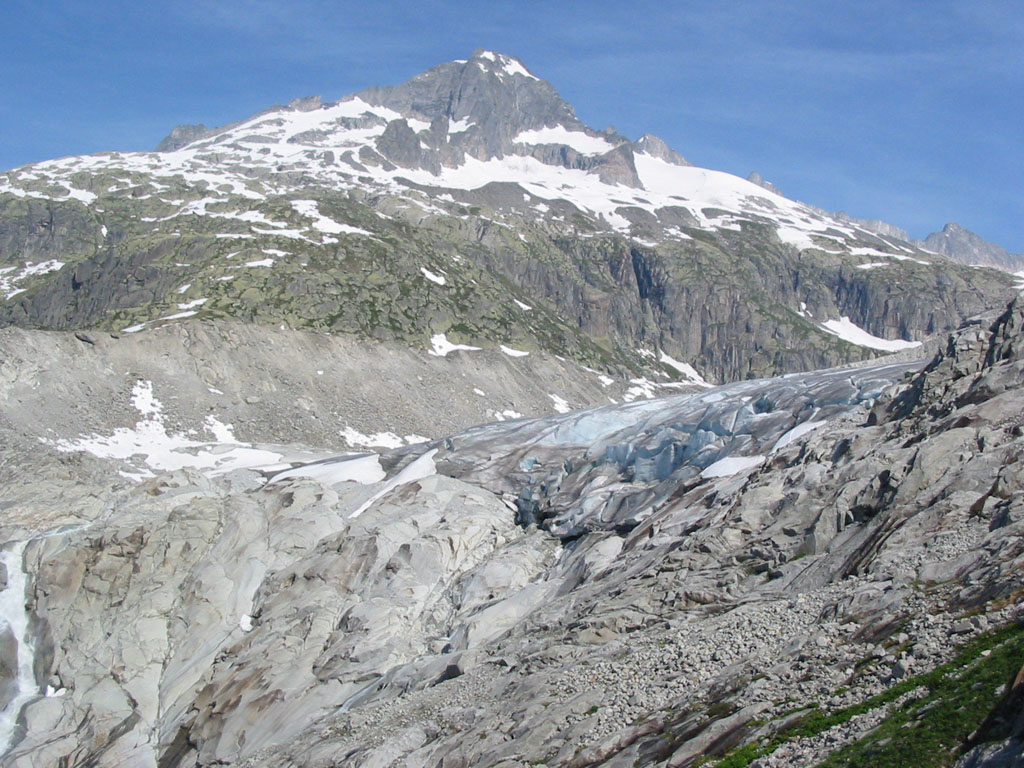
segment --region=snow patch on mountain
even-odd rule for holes
[[[856,325],[846,315],[838,320],[829,320],[818,325],[825,331],[843,340],[856,345],[884,351],[892,352],[919,347],[923,343],[919,341],[889,340],[875,336]]]
[[[365,434],[350,426],[346,426],[339,434],[350,446],[357,447],[381,448],[390,449],[425,442],[430,439],[420,435],[412,434],[402,437],[390,431],[383,431],[370,434]]]
[[[524,144],[557,144],[566,145],[584,155],[596,155],[603,154],[614,149],[614,145],[602,138],[591,136],[582,131],[572,131],[560,125],[520,132],[514,137],[513,142]]]
[[[523,414],[513,409],[505,409],[503,410],[499,410],[487,411],[487,416],[497,422],[519,419],[523,418]]]
[[[475,122],[468,120],[468,118],[449,121],[448,132],[450,134],[463,133],[476,124]]]
[[[312,227],[320,232],[328,234],[352,234],[373,235],[368,230],[337,222],[320,213],[317,202],[313,200],[294,200],[290,202],[294,209],[303,216],[313,219]]]
[[[682,374],[691,382],[699,386],[706,387],[713,386],[705,380],[690,364],[678,361],[674,359],[662,351],[659,360],[664,363],[674,368]]]
[[[421,267],[420,270],[424,277],[430,281],[442,286],[446,285],[446,278],[429,270],[425,267]]]
[[[701,477],[705,479],[731,476],[758,466],[764,462],[765,457],[760,455],[752,456],[734,456],[721,459],[706,467],[701,473]]]
[[[475,57],[483,59],[493,62],[499,66],[498,77],[519,75],[534,80],[539,80],[535,76],[530,73],[520,62],[512,57],[490,51],[480,51]]]
[[[561,413],[568,413],[573,410],[570,404],[564,398],[557,394],[551,393],[549,396],[553,402],[553,405],[556,412]]]
[[[17,283],[30,277],[58,271],[65,266],[64,262],[52,259],[33,264],[27,260],[20,270],[16,267],[0,267],[0,292],[9,299],[25,291],[17,286]]]
[[[443,357],[454,351],[478,351],[482,348],[468,345],[455,344],[447,340],[445,332],[431,336],[431,349],[428,354]]]
[[[910,261],[925,265],[931,263],[926,261],[902,255],[880,250],[872,247],[854,246],[847,249],[850,254],[855,255],[862,255],[879,256],[900,261]]]
[[[94,434],[72,439],[42,440],[47,444],[64,453],[86,452],[100,458],[120,460],[125,465],[119,474],[138,481],[161,472],[189,468],[205,470],[215,475],[238,469],[280,465],[282,454],[236,441],[229,427],[210,417],[206,425],[215,436],[216,442],[199,441],[179,432],[169,432],[164,422],[163,407],[154,395],[152,381],[137,381],[132,390],[132,404],[142,417],[133,427],[121,427],[106,435]]]
[[[351,446],[356,447],[366,447],[395,448],[400,447],[405,444],[401,437],[391,432],[378,432],[370,435],[364,434],[351,427],[347,426],[338,434]]]
[[[770,453],[773,454],[805,435],[813,431],[826,424],[827,422],[823,420],[821,421],[808,421],[797,425],[782,435],[771,448]]]

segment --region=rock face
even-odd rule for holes
[[[734,384],[693,394],[475,428],[442,440],[357,458],[346,456],[293,468],[206,473],[188,469],[117,485],[82,469],[77,484],[94,502],[77,508],[82,526],[31,539],[25,549],[38,682],[55,694],[34,699],[19,714],[23,730],[4,759],[7,766],[66,766],[595,765],[683,766],[742,747],[765,749],[760,765],[811,764],[909,717],[926,730],[940,664],[951,664],[957,680],[1010,658],[1020,667],[1024,478],[1020,473],[1024,308],[1015,301],[1003,314],[964,326],[928,364],[902,362]],[[994,696],[962,733],[978,731],[971,766],[1013,755],[1015,732],[981,721],[1003,722]],[[960,661],[955,644],[975,642],[971,664]]]
[[[190,124],[182,124],[174,127],[169,135],[160,142],[154,150],[158,152],[167,152],[174,151],[192,142],[206,137],[214,133],[217,129],[209,129],[203,124],[194,125]]]
[[[370,88],[335,102],[301,98],[224,127],[179,126],[154,153],[110,153],[38,163],[0,175],[0,324],[31,328],[146,332],[193,317],[302,329],[398,343],[424,352],[437,334],[467,346],[547,351],[611,375],[650,380],[679,374],[665,357],[692,367],[709,381],[735,381],[868,359],[891,341],[914,341],[955,328],[964,318],[1006,302],[1015,290],[1011,275],[952,264],[906,241],[904,234],[790,200],[769,187],[692,165],[654,135],[631,141],[613,130],[588,128],[555,90],[512,57],[479,49],[468,60],[445,63],[396,86]],[[837,337],[828,324],[853,323],[864,335]]]
[[[942,254],[955,261],[967,264],[989,266],[1009,271],[1024,270],[1024,254],[1011,254],[1005,248],[985,240],[978,235],[955,223],[947,223],[941,232],[930,233],[923,241],[914,242],[932,251]]]

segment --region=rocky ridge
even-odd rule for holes
[[[25,517],[24,554],[39,696],[24,707],[8,765],[503,765],[688,765],[743,750],[761,765],[810,764],[858,745],[892,720],[910,716],[923,729],[945,664],[970,670],[1015,657],[1022,589],[1021,338],[1024,312],[1018,300],[999,317],[975,320],[949,339],[928,365],[906,362],[735,384],[698,393],[472,429],[453,437],[373,455],[223,473],[185,469],[130,483],[83,473],[74,515]],[[996,742],[974,745],[965,765],[1020,758],[1020,734],[998,726]],[[971,638],[978,646],[963,661],[956,645]],[[998,693],[988,693],[988,710],[998,713]],[[103,619],[129,612],[134,622]]]

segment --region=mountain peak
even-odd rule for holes
[[[642,152],[675,165],[686,166],[690,164],[683,156],[670,148],[664,140],[654,134],[646,133],[633,143],[633,149],[638,152]]]
[[[924,240],[914,241],[919,245],[959,262],[974,265],[990,266],[1000,269],[1014,271],[1024,268],[1024,254],[1011,254],[1003,247],[986,240],[974,232],[955,222],[947,222],[941,232],[935,232],[929,235]]]
[[[512,77],[519,76],[535,80],[541,80],[528,71],[528,70],[518,58],[485,49],[476,49],[466,64],[475,64],[486,71],[492,72],[500,77]]]
[[[522,132],[559,126],[576,131],[586,130],[569,104],[561,98],[551,85],[531,74],[519,60],[510,56],[478,48],[468,60],[457,60],[436,66],[397,86],[368,88],[356,96],[371,105],[388,109],[407,117],[430,122],[443,118],[464,127],[454,141],[459,151],[481,160],[512,153],[513,139]]]
[[[502,123],[514,132],[560,124],[579,124],[573,108],[561,98],[550,84],[531,74],[518,58],[478,48],[468,60],[457,60],[436,66],[399,85],[388,87],[371,87],[357,95],[369,103],[389,108],[403,114],[410,114],[430,121],[442,116],[454,121],[467,120],[481,125]]]
[[[316,97],[292,100],[287,106],[275,106],[245,121],[211,130],[201,126],[179,126],[158,147],[167,152],[207,139],[230,143],[239,137],[226,130],[247,124],[260,125],[260,141],[273,140],[297,141],[299,135],[321,147],[352,148],[350,131],[373,131],[372,143],[357,150],[360,164],[393,169],[426,170],[436,177],[442,167],[461,168],[468,157],[483,162],[512,156],[529,157],[544,165],[586,171],[606,183],[642,187],[633,158],[634,149],[675,165],[689,164],[657,137],[647,135],[635,145],[610,127],[598,132],[584,124],[550,84],[532,74],[518,58],[480,47],[467,59],[445,62],[394,86],[368,88],[331,105]],[[293,132],[282,128],[285,124],[303,128]],[[308,113],[311,118],[296,118],[294,113]],[[267,116],[263,122],[251,123],[260,116]]]

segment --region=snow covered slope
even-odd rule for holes
[[[693,167],[657,155],[619,135],[598,133],[578,122],[569,107],[515,59],[479,50],[471,60],[443,65],[438,71],[458,70],[457,81],[462,87],[484,81],[497,94],[539,90],[551,122],[503,137],[476,116],[484,99],[440,108],[422,104],[400,111],[387,105],[398,100],[390,94],[370,104],[364,94],[325,104],[313,98],[270,110],[171,151],[144,153],[107,153],[35,163],[0,176],[0,191],[19,197],[95,202],[99,197],[133,186],[133,174],[145,174],[152,194],[167,207],[162,220],[194,215],[238,221],[236,236],[270,233],[321,244],[329,234],[369,234],[362,230],[350,230],[309,208],[300,208],[299,226],[254,213],[267,198],[285,196],[298,185],[291,173],[302,174],[301,185],[402,194],[410,184],[443,189],[475,190],[496,181],[517,184],[536,201],[563,200],[585,213],[599,230],[686,240],[685,232],[661,220],[660,211],[669,208],[673,217],[687,216],[691,225],[710,230],[739,229],[744,222],[767,222],[782,241],[801,249],[816,247],[839,252],[856,243],[876,243],[880,255],[899,256],[917,251],[909,245],[841,221],[730,174]],[[607,178],[605,165],[592,160],[619,151],[634,168],[633,180]],[[173,181],[208,194],[198,200],[173,200],[162,194]],[[500,125],[506,132],[530,121],[522,107]],[[644,211],[663,224],[651,232],[630,218]],[[443,204],[431,212],[453,216]],[[441,77],[434,69],[419,78]],[[494,104],[486,104],[493,124]]]

